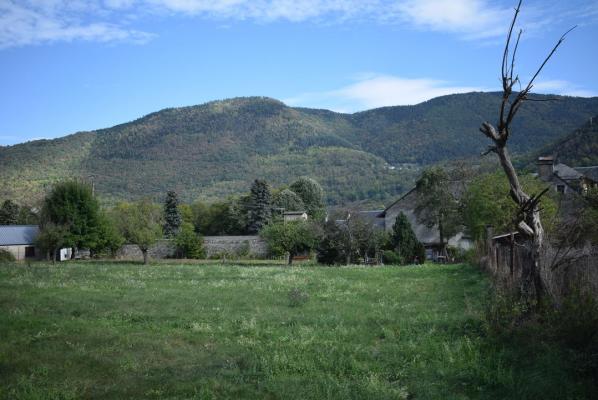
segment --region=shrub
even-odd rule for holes
[[[0,262],[12,262],[16,260],[13,254],[7,250],[3,249],[0,249]]]
[[[384,264],[395,265],[402,265],[404,261],[402,257],[398,254],[395,252],[391,250],[385,250],[383,253],[383,258]]]

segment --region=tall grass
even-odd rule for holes
[[[463,265],[444,266],[361,268],[193,265],[161,264],[149,265],[100,263],[34,264],[28,267],[18,264],[0,265],[0,398],[14,399],[127,398],[209,399],[214,398],[296,399],[464,399],[476,398],[559,399],[588,397],[591,387],[587,379],[577,377],[563,349],[521,340],[513,342],[488,334],[485,316],[487,281],[476,269]]]

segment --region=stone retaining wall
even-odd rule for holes
[[[268,256],[268,249],[267,245],[263,239],[257,236],[204,236],[203,243],[207,257],[219,256],[234,257],[251,257],[262,258]],[[164,239],[159,241],[153,246],[148,251],[150,258],[158,259],[171,258],[175,256],[176,250],[173,239]],[[121,259],[142,260],[143,256],[141,251],[137,245],[129,244],[125,244],[117,253],[117,258]]]

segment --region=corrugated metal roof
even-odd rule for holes
[[[36,225],[0,225],[0,246],[15,245],[28,245],[33,244],[36,238],[39,233],[39,227]]]

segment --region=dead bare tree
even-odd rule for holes
[[[541,197],[546,193],[547,189],[535,195],[528,195],[522,188],[516,171],[511,161],[507,148],[507,144],[511,131],[511,124],[520,108],[525,101],[545,101],[550,99],[532,99],[528,97],[533,87],[534,82],[546,64],[562,43],[567,35],[574,27],[561,36],[524,88],[514,92],[514,86],[521,83],[518,75],[514,74],[516,55],[522,32],[520,29],[515,39],[513,35],[513,31],[521,8],[522,0],[520,0],[516,8],[509,29],[503,54],[501,73],[502,85],[503,90],[497,126],[484,122],[479,130],[493,142],[484,155],[493,152],[497,154],[501,165],[509,181],[511,198],[516,202],[519,208],[516,224],[518,231],[531,241],[531,264],[524,269],[520,290],[523,297],[529,300],[533,299],[537,300],[542,296],[543,286],[540,274],[540,264],[542,248],[544,244],[544,230],[541,222],[539,205]]]

